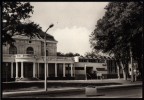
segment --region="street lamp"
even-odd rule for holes
[[[46,50],[46,32],[55,25],[51,24],[45,32],[44,43],[44,57],[45,69],[45,81],[44,86],[46,92],[47,90],[47,63]]]

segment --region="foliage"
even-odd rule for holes
[[[57,56],[68,57],[80,56],[80,54],[76,53],[68,52],[70,53],[64,53],[66,54],[59,52],[57,52]]]
[[[97,50],[111,54],[114,54],[115,58],[121,61],[128,63],[130,60],[130,51],[132,51],[132,55],[135,61],[139,61],[142,57],[142,42],[143,36],[142,38],[143,24],[143,3],[142,1],[140,2],[112,2],[108,4],[105,8],[106,10],[105,14],[101,20],[100,18],[97,22],[97,23],[96,27],[94,31],[90,36],[90,42],[92,47]],[[139,66],[139,68],[141,67],[143,66]]]
[[[40,30],[41,32],[41,27],[33,22],[30,22],[28,23],[24,21],[28,18],[30,18],[30,13],[33,13],[33,6],[29,5],[31,4],[27,2],[2,2],[2,24],[3,22],[2,31],[2,43],[5,43],[6,42],[10,44],[15,41],[12,38],[13,35],[20,34],[24,34],[28,36],[32,37],[36,35],[39,36],[38,33]]]

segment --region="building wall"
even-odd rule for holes
[[[42,56],[44,53],[44,46],[43,42],[39,40],[35,40],[21,39],[16,39],[15,38],[16,42],[14,42],[15,47],[16,45],[17,50],[17,54],[26,54],[26,51],[28,47],[32,47],[34,51],[34,54],[38,56]],[[57,52],[57,44],[52,42],[47,42],[48,55],[51,56],[56,56]],[[10,45],[5,45],[7,46],[3,46],[3,54],[9,54],[9,49]]]
[[[81,69],[85,67],[86,64],[86,67],[92,67],[93,69],[91,70],[96,71],[98,71],[95,69],[98,68],[105,68],[105,70],[107,70],[107,67],[105,63],[97,63],[83,62],[75,62],[75,67],[81,67]],[[76,74],[85,74],[85,70],[76,70],[76,72],[75,70]],[[107,71],[99,71],[97,72],[101,72],[103,74],[107,74]]]
[[[48,55],[51,56],[56,56],[57,54],[57,47],[56,43],[50,43],[49,41],[47,47],[48,51]]]

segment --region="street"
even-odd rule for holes
[[[67,94],[69,93],[57,94],[42,95],[32,96],[22,96],[17,98],[142,98],[142,87],[132,87],[134,88],[125,89],[121,89],[107,90],[100,93],[102,95],[97,96],[99,95],[95,96],[86,96],[84,92],[73,93],[69,94],[71,93]],[[16,98],[18,97],[14,97],[12,98]]]

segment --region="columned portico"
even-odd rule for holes
[[[16,78],[18,78],[18,62],[16,62]]]
[[[12,66],[10,67],[9,68],[9,74],[8,72],[9,78],[15,78],[16,80],[17,81],[24,80],[28,78],[29,79],[34,78],[38,78],[43,79],[44,75],[44,63],[43,59],[34,59],[32,55],[22,55],[18,54],[20,55],[14,56],[16,58],[13,60],[9,61],[9,66]],[[74,65],[72,61],[67,61],[67,58],[56,58],[56,60],[53,56],[52,59],[49,59],[49,64],[48,61],[46,65],[47,69],[47,77],[51,77],[48,79],[54,78],[54,76],[57,80],[58,78],[56,77],[60,77],[60,78],[64,77],[64,79],[66,79],[70,77],[74,77]]]
[[[11,78],[13,78],[13,62],[11,62]]]
[[[57,63],[55,63],[55,77],[57,77]]]
[[[24,78],[24,73],[23,62],[21,62],[21,78]]]
[[[63,63],[63,77],[65,77],[65,63]]]

